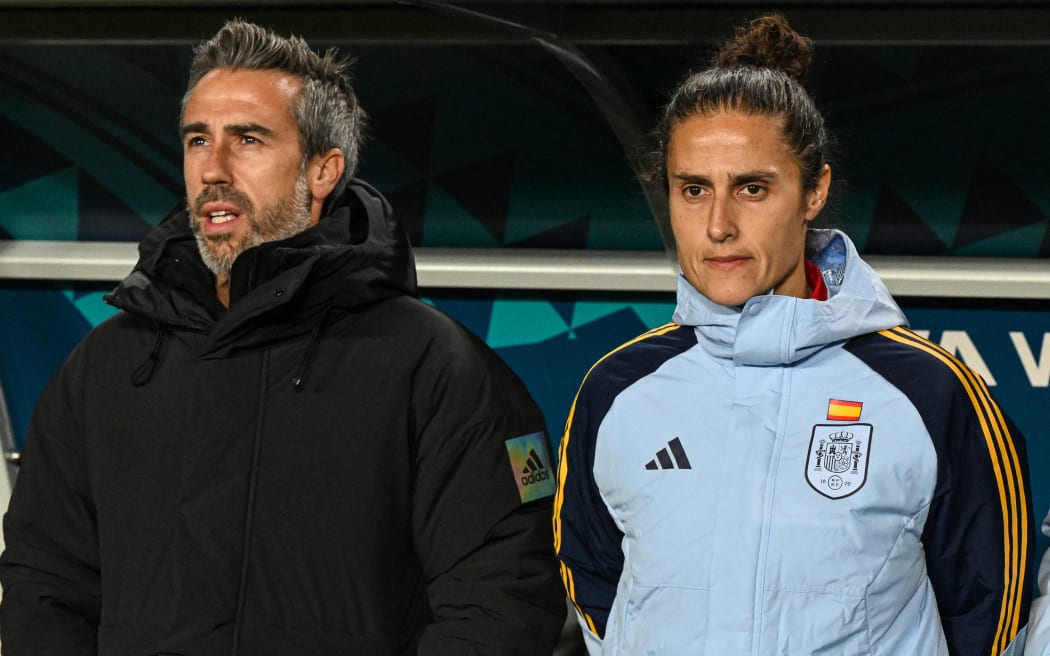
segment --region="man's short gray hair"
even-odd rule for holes
[[[304,159],[327,152],[334,147],[342,152],[346,160],[344,173],[329,198],[337,197],[356,171],[363,126],[367,117],[359,105],[349,77],[351,59],[341,57],[333,47],[320,56],[300,37],[283,37],[266,28],[240,20],[231,20],[209,40],[195,47],[186,93],[182,102],[183,110],[196,85],[206,74],[217,69],[246,70],[276,70],[298,77],[303,82],[299,98],[292,111],[300,132],[300,138]]]

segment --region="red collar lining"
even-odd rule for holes
[[[805,268],[806,280],[808,285],[812,291],[811,298],[820,301],[826,301],[828,298],[828,290],[822,275],[818,266],[807,258],[804,262]]]

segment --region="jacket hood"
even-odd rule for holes
[[[164,329],[184,329],[209,335],[202,355],[220,355],[235,347],[255,346],[309,330],[334,308],[352,309],[396,295],[418,295],[414,263],[406,233],[394,217],[390,205],[377,190],[359,180],[352,180],[341,196],[330,203],[330,210],[316,225],[287,239],[265,243],[244,251],[235,261],[231,274],[229,310],[222,307],[215,294],[214,277],[202,261],[184,204],[176,208],[140,243],[138,264],[105,300],[118,308],[156,321]]]
[[[852,241],[842,231],[810,229],[807,239],[807,257],[817,264],[828,288],[829,300],[821,301],[769,294],[752,297],[742,306],[733,307],[716,304],[701,294],[680,274],[678,284],[677,301],[674,322],[695,328],[700,344],[714,355],[745,365],[778,365],[796,362],[831,344],[869,333],[907,324],[906,318],[872,268],[861,259]]]

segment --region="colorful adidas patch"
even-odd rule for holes
[[[522,503],[525,503],[553,495],[557,486],[552,465],[549,461],[549,449],[542,431],[510,439],[505,442],[510,462]]]

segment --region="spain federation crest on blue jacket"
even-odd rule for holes
[[[813,427],[805,473],[808,484],[820,494],[831,499],[840,499],[856,493],[863,487],[867,479],[868,460],[870,455],[873,429],[871,424],[830,425],[822,424]]]

